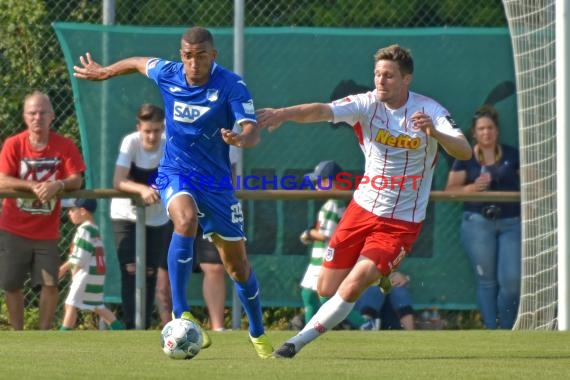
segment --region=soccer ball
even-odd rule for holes
[[[164,353],[169,357],[173,359],[191,359],[197,355],[201,350],[203,339],[200,328],[193,322],[185,319],[178,318],[172,320],[165,325],[161,333],[161,346]]]

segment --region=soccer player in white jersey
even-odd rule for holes
[[[300,332],[275,351],[274,357],[291,358],[309,343],[344,320],[363,291],[397,268],[419,235],[425,215],[439,144],[453,157],[462,160],[471,158],[471,149],[463,134],[456,126],[446,109],[433,100],[409,90],[413,72],[413,60],[409,51],[396,44],[378,50],[374,57],[374,91],[350,96],[329,103],[311,103],[276,109],[260,109],[257,113],[258,125],[274,130],[287,121],[302,123],[323,122],[345,122],[352,125],[365,159],[364,177],[329,243],[318,283],[318,291],[321,296],[331,297]]]
[[[79,58],[81,66],[74,66],[74,77],[90,80],[105,80],[116,76],[138,72],[155,81],[164,99],[166,141],[164,154],[159,166],[159,179],[155,185],[174,225],[174,230],[168,253],[168,263],[171,286],[174,317],[194,320],[187,303],[186,292],[192,267],[193,244],[199,222],[203,230],[204,237],[211,238],[218,250],[226,270],[234,282],[236,290],[248,317],[250,339],[258,355],[262,358],[271,358],[273,349],[264,331],[258,282],[247,258],[241,206],[234,193],[229,155],[229,145],[247,148],[256,145],[260,140],[253,102],[245,84],[239,76],[216,64],[215,60],[217,53],[211,33],[206,29],[199,27],[191,27],[181,37],[180,63],[152,57],[133,57],[121,60],[104,67],[94,61],[89,53]],[[241,125],[241,133],[231,131],[235,123]],[[210,346],[210,338],[204,333],[204,347]]]

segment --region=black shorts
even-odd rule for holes
[[[193,273],[201,273],[200,266],[201,263],[218,264],[222,264],[221,258],[217,249],[213,243],[207,239],[202,239],[202,231],[199,227],[195,240],[194,245],[194,250]]]
[[[167,258],[168,250],[173,230],[173,226],[170,221],[162,226],[146,226],[146,266],[154,268],[158,267],[167,269]],[[119,262],[121,266],[136,262],[136,223],[131,221],[123,220],[112,220],[116,247]]]

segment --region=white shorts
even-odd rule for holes
[[[69,293],[65,301],[65,304],[75,307],[81,310],[88,310],[93,311],[96,309],[104,307],[103,297],[103,293],[86,292],[87,282],[87,277],[78,280],[77,282],[75,278],[70,287]]]
[[[318,280],[322,267],[317,265],[309,264],[300,285],[304,288],[311,289],[314,291],[317,291],[317,286]]]

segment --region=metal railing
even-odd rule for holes
[[[136,232],[136,273],[135,278],[136,288],[135,325],[136,329],[144,329],[144,319],[146,307],[146,279],[145,275],[146,269],[146,215],[144,202],[138,195],[127,193],[112,189],[95,189],[91,190],[82,190],[67,192],[61,195],[61,199],[72,198],[105,199],[114,198],[129,198],[134,200],[137,209]],[[239,190],[235,193],[240,200],[311,200],[336,198],[341,199],[351,199],[354,191],[334,190],[323,192],[309,190]],[[520,202],[520,192],[499,192],[491,191],[487,192],[467,193],[459,191],[431,191],[430,196],[430,201],[439,201],[462,202],[470,201],[487,202]],[[0,190],[0,198],[34,198],[33,193],[11,190]],[[239,326],[240,315],[232,314],[232,326]],[[234,296],[232,310],[241,310],[241,306]]]

